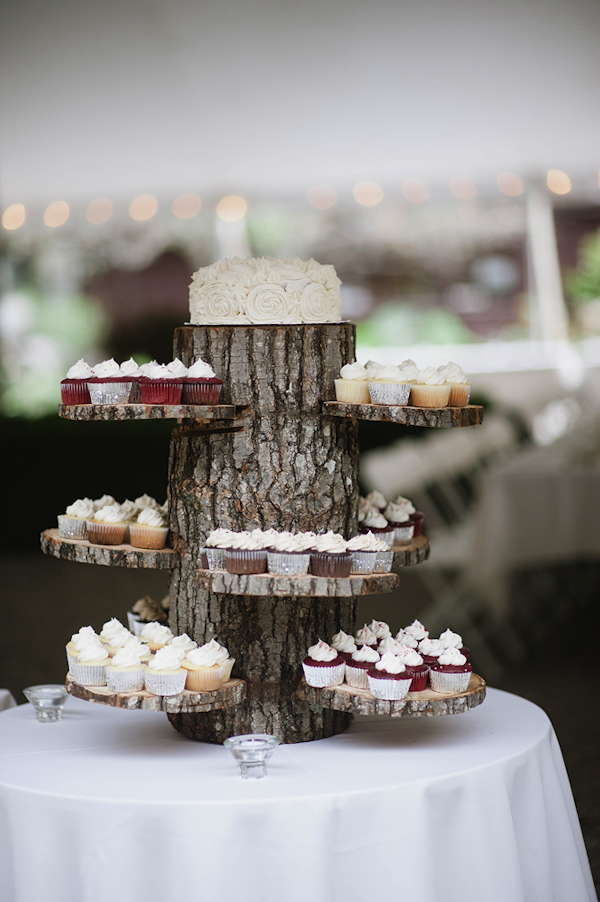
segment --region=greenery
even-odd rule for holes
[[[404,346],[416,344],[451,344],[470,343],[477,340],[476,336],[472,333],[457,315],[448,310],[436,307],[421,310],[416,305],[395,301],[391,301],[380,306],[369,316],[357,324],[357,345],[367,345],[371,347],[386,346]]]
[[[579,257],[576,270],[567,275],[565,282],[568,294],[575,305],[579,305],[600,298],[600,230],[594,234],[588,235],[583,238],[579,249]]]

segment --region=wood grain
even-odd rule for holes
[[[482,424],[484,407],[472,405],[461,407],[427,408],[407,407],[387,405],[363,404],[353,404],[335,401],[325,401],[322,406],[324,415],[332,417],[347,417],[365,420],[388,422],[392,422],[404,425],[434,428],[466,427]]]

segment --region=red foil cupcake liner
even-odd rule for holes
[[[61,382],[61,400],[64,405],[72,405],[91,404],[91,400],[87,380],[68,380],[66,379]]]
[[[182,391],[182,380],[163,380],[157,379],[141,378],[139,383],[141,395],[142,404],[181,405]]]
[[[215,379],[197,379],[199,380],[186,379],[183,383],[181,399],[181,404],[200,405],[213,405],[218,403],[222,386],[222,381]]]

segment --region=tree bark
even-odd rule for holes
[[[295,698],[295,691],[302,675],[301,662],[309,645],[340,630],[353,631],[356,614],[356,598],[275,597],[216,594],[196,586],[194,578],[200,565],[199,551],[210,531],[218,526],[240,530],[258,527],[297,531],[334,529],[348,536],[356,531],[358,460],[358,432],[355,420],[321,418],[321,401],[334,396],[334,381],[343,365],[354,360],[354,327],[350,324],[184,327],[175,332],[174,352],[187,366],[199,357],[209,362],[223,382],[222,403],[249,406],[243,420],[232,424],[186,425],[175,431],[170,448],[169,477],[170,518],[179,557],[171,582],[171,628],[178,633],[186,632],[201,644],[216,636],[236,659],[234,674],[248,681],[247,699],[235,708],[202,715],[184,714],[168,715],[175,728],[193,738],[219,742],[236,733],[271,732],[286,742],[299,742],[331,735],[345,729],[352,716]]]

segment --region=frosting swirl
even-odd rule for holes
[[[344,365],[340,370],[340,377],[347,381],[367,381],[367,374],[365,368],[357,362]]]
[[[387,652],[381,657],[380,661],[375,664],[375,669],[391,674],[398,674],[404,672],[406,669],[405,664],[395,655]]]
[[[197,359],[189,368],[187,372],[188,377],[195,378],[216,378],[216,375],[210,365],[201,359]]]
[[[121,371],[119,366],[113,358],[103,361],[92,368],[93,374],[95,377],[104,378],[117,377],[122,375]]]
[[[152,670],[160,672],[169,671],[180,670],[180,659],[176,650],[166,646],[158,650],[154,656],[149,660],[147,667]]]
[[[69,368],[66,375],[66,379],[79,380],[86,380],[94,376],[94,371],[82,357],[80,360]]]
[[[307,654],[310,659],[321,662],[333,662],[338,656],[338,652],[322,640],[319,639],[317,644],[308,648]]]
[[[330,644],[336,651],[340,652],[351,653],[357,650],[357,647],[353,637],[343,631],[340,631],[333,636]]]
[[[466,664],[467,658],[460,652],[458,648],[452,646],[443,650],[438,657],[438,663],[444,666],[461,666]]]
[[[380,656],[377,650],[367,645],[363,645],[362,647],[353,652],[351,656],[352,660],[361,663],[374,663],[379,662]]]

